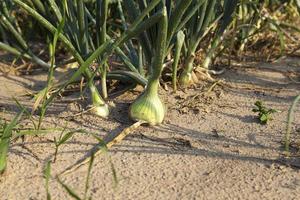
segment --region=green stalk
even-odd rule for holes
[[[214,54],[218,46],[221,42],[221,36],[217,35],[213,40],[213,41],[210,48],[209,49],[207,53],[203,63],[202,66],[203,68],[208,69],[209,69],[210,64],[211,64],[212,59],[214,56]]]
[[[127,71],[119,70],[115,70],[111,72],[106,75],[109,76],[111,79],[114,76],[119,75],[124,76],[128,78],[130,78],[128,79],[130,80],[126,79],[127,81],[132,80],[137,83],[143,86],[147,85],[148,81],[148,80],[141,76],[140,75],[139,73]],[[122,80],[124,80],[123,78]]]
[[[4,43],[8,43],[8,37],[7,33],[6,33],[1,25],[0,26],[0,38],[2,38],[2,40]]]
[[[48,0],[49,6],[50,4],[51,9],[54,13],[58,21],[61,21],[62,19],[62,15],[57,4],[56,4],[55,0]]]
[[[147,60],[151,60],[151,53],[153,48],[148,34],[146,33],[148,32],[144,32],[139,36],[140,44],[142,45],[146,59]],[[128,18],[129,16],[130,21],[134,21],[140,14],[140,12],[135,3],[133,0],[125,0],[127,1],[123,1],[123,3],[128,13]],[[162,0],[154,0],[149,3],[143,12],[144,13],[145,13],[144,11],[150,11],[155,8],[155,6]],[[141,15],[144,17],[147,16],[145,15]],[[139,23],[142,21],[140,20],[141,21],[136,21]],[[148,15],[149,12],[147,12],[147,15]]]
[[[181,21],[176,30],[177,33],[180,29],[181,31],[187,23],[195,14],[198,10],[200,6],[201,6],[207,1],[203,0],[199,0],[193,5],[189,7],[191,7],[188,11],[187,9],[187,14]]]
[[[26,53],[24,53],[13,47],[11,47],[11,46],[4,43],[0,42],[0,49],[1,49],[10,53],[16,56],[21,56],[30,60],[32,59],[32,57]]]
[[[82,63],[79,68],[61,87],[56,90],[56,92],[51,95],[47,101],[46,105],[47,105],[53,101],[54,97],[55,97],[65,88],[71,83],[75,81],[80,75],[86,71],[86,70],[93,62],[98,56],[104,54],[105,51],[112,45],[112,41],[110,40],[106,42],[93,52],[93,54]],[[103,101],[98,92],[92,81],[92,79],[89,79],[88,84],[92,94],[92,99],[95,104],[94,103],[95,108],[94,111],[96,112],[100,105],[100,107],[103,107],[107,104],[102,104]],[[91,74],[88,75],[92,76]]]
[[[130,108],[130,116],[133,120],[140,121],[144,121],[150,124],[150,125],[154,125],[162,123],[165,113],[165,107],[158,94],[159,80],[162,71],[164,58],[165,58],[166,47],[168,27],[168,23],[166,7],[164,6],[162,9],[163,16],[158,25],[158,32],[155,51],[156,53],[154,60],[152,64],[152,73],[148,81],[148,84],[145,90],[133,103]]]
[[[178,64],[180,57],[181,52],[184,42],[185,36],[183,32],[184,31],[179,31],[177,34],[176,38],[176,42],[175,51],[173,67],[172,76],[172,80],[173,90],[176,91],[177,89],[177,70]]]
[[[130,57],[134,66],[138,66],[139,62],[138,64],[138,56],[136,52],[132,41],[130,39],[128,42],[128,47],[130,55]],[[125,19],[125,17],[122,6],[121,1],[118,1],[118,9],[122,23],[123,29],[126,30],[128,29],[127,22]]]
[[[212,26],[207,27],[206,31],[202,33],[202,32],[201,29],[204,30],[203,28],[200,29],[201,32],[199,32],[197,37],[194,37],[194,39],[191,39],[190,44],[189,44],[187,53],[184,64],[184,69],[180,76],[179,81],[179,82],[181,86],[185,87],[193,83],[192,74],[194,67],[195,53],[197,49],[198,46],[202,40],[214,27],[217,22],[220,18],[219,16],[215,21],[215,22],[210,25]],[[207,9],[205,8],[204,8],[205,10]],[[204,16],[203,19],[204,21]]]
[[[173,13],[171,14],[168,27],[168,34],[167,38],[168,38],[167,45],[168,47],[170,43],[177,28],[180,23],[182,18],[189,6],[192,2],[194,0],[182,0],[176,7]]]
[[[138,21],[142,21],[139,18],[132,24],[130,28],[121,35],[113,44],[113,45],[108,48],[105,55],[103,55],[103,57],[100,63],[99,64],[100,66],[103,65],[108,57],[113,51],[118,49],[123,43],[127,41],[133,37],[138,35],[140,34],[157,23],[163,16],[163,10],[161,10],[159,11],[147,19],[139,24],[135,23]],[[147,10],[148,13],[149,11],[150,10],[146,9],[142,12],[141,16],[145,16],[144,12]],[[95,72],[92,76],[94,79],[94,77],[96,74]]]
[[[46,10],[43,4],[40,0],[31,0],[33,3],[42,14],[45,15],[46,14]]]
[[[133,37],[142,33],[150,27],[156,24],[162,17],[164,15],[162,10],[158,11],[150,17],[143,21],[143,17],[144,19],[149,13],[159,2],[159,0],[153,0],[146,9],[144,9],[138,17],[124,33],[114,42],[112,46],[111,46],[107,49],[106,54],[103,55],[100,64],[99,62],[99,66],[105,64],[106,60],[111,53],[115,50],[119,54],[121,53],[120,48],[118,48]],[[132,71],[136,71],[135,67],[127,63],[127,65]],[[144,78],[138,74],[137,75],[141,77],[134,77],[140,80],[142,80],[142,83],[145,84]],[[94,77],[96,73],[95,73],[91,76]],[[120,56],[124,59],[126,57],[122,56]],[[116,78],[116,73],[115,76]]]
[[[80,50],[82,55],[86,55],[88,53],[88,49],[87,45],[88,45],[87,35],[87,31],[88,27],[87,28],[86,18],[84,10],[84,4],[83,0],[76,0],[77,4],[77,11],[78,15],[77,17],[78,21],[79,33],[79,40]]]
[[[220,25],[220,27],[217,32],[215,37],[212,42],[211,45],[210,49],[209,49],[205,59],[202,67],[208,69],[213,57],[214,57],[214,54],[217,48],[222,41],[222,37],[226,29],[232,20],[232,15],[234,12],[237,5],[238,0],[225,0],[224,3],[224,12],[222,22]]]
[[[144,66],[143,51],[141,44],[139,42],[138,47],[138,53],[139,63],[138,67],[139,66],[138,70],[140,74],[144,77],[145,75]]]
[[[7,6],[7,2],[3,1],[2,1],[0,5],[2,6],[0,8],[3,8],[1,10],[2,14],[9,18],[10,18],[11,21],[13,19],[13,16],[12,18],[9,10]]]
[[[6,29],[11,33],[19,44],[23,49],[24,50],[28,50],[28,46],[26,42],[21,35],[14,27],[7,18],[3,15],[0,17],[1,19],[1,21]]]
[[[96,5],[97,9],[96,24],[98,34],[97,35],[98,46],[106,41],[107,30],[106,29],[107,24],[108,10],[109,0],[101,0],[103,1],[97,0]],[[101,68],[101,78],[102,94],[105,99],[108,97],[106,80],[107,70],[107,62],[105,62],[104,65],[100,65],[99,67]],[[100,14],[101,12],[101,16]]]
[[[26,11],[43,26],[47,29],[53,34],[55,34],[56,30],[56,28],[47,20],[37,12],[26,4],[24,3],[20,0],[11,0],[17,4]],[[84,62],[80,54],[75,48],[65,35],[62,33],[59,34],[59,39],[63,42],[66,47],[73,56],[79,63],[80,64]]]
[[[106,61],[102,67],[101,79],[102,93],[104,99],[106,99],[108,97],[107,86],[107,70],[108,66]]]

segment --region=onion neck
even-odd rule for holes
[[[150,78],[148,82],[147,89],[146,87],[145,93],[147,93],[151,96],[159,94],[158,93],[159,83],[159,79],[156,79]]]
[[[98,91],[94,85],[92,84],[91,83],[89,87],[91,92],[92,98],[92,102],[94,106],[101,106],[105,105],[105,104],[104,100],[103,100],[98,92]]]

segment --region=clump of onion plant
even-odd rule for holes
[[[83,73],[88,81],[88,87],[90,90],[92,98],[92,105],[93,107],[92,112],[101,117],[107,117],[109,113],[109,109],[101,95],[99,93],[93,81],[93,72],[90,68],[91,63],[96,58],[90,59],[87,63],[86,61],[89,55],[98,50],[98,55],[103,54],[105,51],[109,43],[105,39],[99,40],[98,44],[89,44],[94,39],[92,33],[88,32],[90,25],[88,22],[89,13],[86,4],[83,0],[77,0],[76,3],[66,0],[59,2],[51,1],[51,6],[47,8],[49,13],[53,13],[53,15],[47,15],[34,7],[31,7],[29,3],[18,0],[13,0],[14,3],[19,6],[35,19],[45,28],[51,33],[54,34],[57,29],[55,25],[59,26],[60,22],[64,20],[64,27],[58,37],[62,42],[79,65],[81,70],[69,80],[57,91],[60,91],[77,78]],[[104,27],[106,24],[106,20],[108,1],[102,1],[103,5],[106,9],[98,11],[101,15],[97,21],[101,21],[96,30],[100,29],[100,24],[103,23],[102,32],[100,30],[97,36],[98,37],[105,38],[106,34]],[[49,104],[58,92],[56,92],[45,104]],[[47,3],[42,1],[40,5],[46,8]],[[100,65],[101,69],[107,65]],[[102,90],[106,90],[105,86]]]
[[[179,78],[179,82],[181,86],[185,87],[191,85],[194,81],[196,77],[193,73],[194,66],[195,54],[198,48],[200,43],[207,34],[211,32],[215,27],[216,33],[210,42],[210,47],[208,51],[205,59],[202,66],[207,69],[210,64],[215,51],[218,46],[222,41],[222,37],[227,27],[230,23],[232,19],[232,15],[234,12],[237,5],[237,0],[225,0],[223,4],[219,1],[213,0],[210,1],[206,0],[198,9],[197,11],[189,21],[186,25],[186,39],[185,43],[187,50],[184,60],[183,72],[181,74]],[[223,7],[223,11],[221,13],[217,12],[219,7]],[[222,17],[221,23],[217,23],[220,19]],[[195,7],[197,5],[191,5]]]
[[[159,79],[162,71],[163,65],[166,49],[166,41],[168,28],[167,25],[167,16],[166,7],[163,7],[163,14],[158,26],[158,34],[156,44],[156,48],[155,52],[156,54],[154,58],[151,67],[153,69],[144,92],[139,96],[131,106],[129,112],[130,116],[133,120],[140,121],[144,121],[150,124],[150,125],[154,125],[162,123],[165,113],[165,107],[158,94],[159,83]]]
[[[215,12],[215,8],[216,0],[214,0],[210,1],[206,0],[198,9],[197,11],[189,21],[186,26],[187,31],[186,29],[187,35],[186,40],[187,52],[185,56],[185,59],[183,71],[180,76],[179,78],[179,82],[181,86],[187,86],[193,83],[192,75],[194,62],[195,58],[195,53],[198,47],[200,42],[204,37],[207,33],[206,29],[209,29],[210,24],[213,22],[215,17],[216,17]]]

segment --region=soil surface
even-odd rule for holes
[[[292,148],[294,157],[288,159],[283,157],[283,138],[285,133],[288,110],[295,96],[299,94],[300,82],[300,59],[289,58],[272,64],[264,63],[245,63],[228,67],[223,74],[216,77],[216,82],[201,82],[190,89],[174,94],[169,85],[169,90],[161,89],[160,94],[169,107],[163,124],[157,127],[139,127],[120,143],[114,146],[109,152],[95,157],[88,194],[93,199],[230,199],[300,199],[300,160],[297,156],[297,145]],[[79,98],[79,93],[70,94],[56,101],[49,109],[42,128],[48,129],[45,134],[16,139],[11,144],[8,155],[8,164],[6,172],[0,176],[0,200],[46,199],[45,182],[43,171],[48,160],[54,158],[55,147],[53,139],[59,137],[61,128],[67,127],[66,131],[77,129],[83,129],[90,133],[94,133],[103,138],[118,134],[132,123],[128,117],[128,108],[133,99],[140,93],[136,89],[115,98],[111,106],[111,116],[106,120],[92,115],[88,112],[80,114],[81,110],[87,106]],[[31,108],[34,101],[25,96],[17,96],[41,89],[45,84],[46,74],[14,76],[1,73],[0,78],[0,119],[10,121],[19,109],[12,97],[16,97],[24,106]],[[67,143],[59,147],[56,161],[52,165],[51,173],[53,177],[89,154],[90,150],[97,145],[97,141],[90,134],[76,133]],[[88,163],[70,174],[61,175],[60,179],[83,198]],[[267,125],[261,125],[252,109],[257,100],[263,101],[267,107],[279,110]],[[53,200],[72,199],[60,184],[53,178],[48,186]],[[300,129],[300,111],[299,106],[295,112],[292,137],[296,144]],[[33,128],[30,120],[22,120],[19,128]]]

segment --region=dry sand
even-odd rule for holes
[[[193,89],[175,94],[170,91],[161,90],[161,94],[168,106],[168,110],[164,124],[158,127],[140,127],[108,153],[95,158],[89,192],[93,199],[242,199],[300,199],[300,159],[296,157],[289,161],[282,160],[283,148],[281,144],[285,130],[288,107],[299,92],[299,83],[291,82],[290,75],[299,81],[300,73],[300,61],[292,58],[271,65],[263,63],[249,63],[228,68],[225,73],[217,78],[223,80],[209,93],[205,92],[213,84],[199,85]],[[8,156],[8,164],[6,172],[0,176],[0,200],[46,199],[45,182],[42,172],[48,159],[53,159],[54,149],[53,138],[60,136],[57,130],[38,137],[30,136],[12,142]],[[65,97],[57,102],[50,108],[44,124],[44,128],[63,127],[78,129],[84,129],[102,136],[118,133],[131,123],[127,115],[129,104],[138,92],[129,92],[117,98],[110,119],[101,119],[88,113],[78,116],[74,116],[85,104],[71,101],[74,96]],[[7,76],[1,74],[0,79],[0,118],[11,119],[17,110],[11,96],[30,89],[42,89],[46,75],[16,77],[11,75]],[[52,175],[54,176],[86,155],[98,142],[90,136],[78,133],[66,144],[60,147],[56,162],[52,164]],[[88,164],[71,173],[60,177],[61,179],[83,197]],[[251,111],[256,100],[263,100],[267,106],[281,111],[274,114],[274,120],[267,125],[258,124],[255,114]],[[71,199],[63,188],[54,179],[49,182],[52,199],[59,200]],[[300,127],[300,110],[298,106],[293,129],[295,139]],[[18,98],[26,107],[33,104],[26,97]],[[111,161],[115,169],[118,180],[117,185],[114,179]],[[30,121],[23,121],[21,125],[30,126]]]

